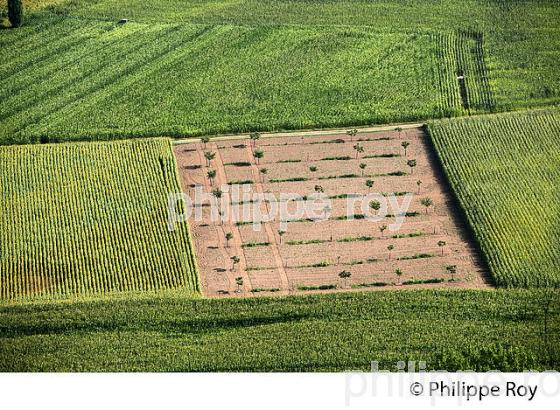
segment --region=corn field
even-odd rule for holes
[[[394,1],[328,1],[234,0],[186,2],[182,0],[153,2],[105,0],[96,2],[73,0],[30,11],[24,26],[17,30],[0,30],[1,59],[0,70],[0,145],[165,136],[180,137],[221,133],[350,126],[413,121],[560,103],[560,78],[557,74],[557,62],[560,58],[560,10],[553,1],[513,2],[509,1],[407,0],[407,7],[397,7]],[[124,25],[116,23],[123,15],[132,19]],[[35,6],[48,5],[52,0],[43,0]]]
[[[560,109],[547,110],[450,120],[431,123],[429,129],[445,170],[472,227],[497,285],[508,287],[546,286],[560,283],[560,155]]]
[[[433,59],[422,61],[423,49],[431,53],[432,36],[374,32],[369,29],[286,27],[242,27],[183,24],[150,25],[132,22],[120,27],[111,22],[55,20],[48,26],[25,27],[18,33],[0,33],[0,46],[8,57],[0,67],[0,144],[46,143],[79,140],[107,140],[130,137],[182,136],[286,128],[296,129],[347,124],[383,123],[429,117],[438,109],[439,91],[433,87]],[[406,111],[401,110],[403,98],[408,101]]]
[[[180,191],[176,177],[175,162],[168,139],[125,142],[2,147],[0,151],[0,299],[53,298],[176,288],[196,293],[198,286],[194,257],[186,224],[171,233],[167,227],[167,193]]]
[[[521,371],[525,369],[560,369],[560,328],[560,305],[556,302],[549,318],[552,327],[549,344],[557,350],[550,360],[546,355],[542,332],[542,297],[535,291],[513,289],[488,291],[459,290],[449,291],[385,291],[366,293],[302,296],[282,298],[208,299],[201,300],[178,297],[150,297],[68,303],[40,303],[0,307],[0,356],[10,359],[0,361],[0,371],[167,371],[171,372],[250,371],[346,371],[351,368],[369,371],[372,359],[379,361],[380,369],[396,371],[397,361],[422,360],[433,370]]]

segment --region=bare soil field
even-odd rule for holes
[[[455,206],[432,155],[429,143],[422,129],[414,127],[398,131],[361,131],[355,136],[339,133],[311,135],[267,136],[254,141],[247,138],[216,138],[205,144],[197,140],[176,145],[175,150],[183,189],[200,211],[200,218],[193,213],[189,220],[196,249],[203,291],[206,296],[238,296],[389,289],[444,287],[480,288],[490,286],[485,270],[458,216],[454,215]],[[221,205],[224,218],[212,217],[211,200]],[[315,204],[315,214],[296,214],[298,209]],[[269,194],[267,201],[258,201],[253,194]],[[266,219],[259,223],[254,209],[259,209]],[[195,196],[197,189],[209,195],[205,199]],[[218,188],[223,195],[218,199],[210,193]],[[282,197],[287,194],[300,197],[290,200]],[[209,161],[205,156],[206,151],[215,154]],[[215,170],[215,176],[209,179],[208,170]],[[262,152],[262,158],[255,158],[255,152]],[[239,189],[240,196],[234,195],[234,189]]]

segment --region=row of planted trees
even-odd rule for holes
[[[457,272],[457,265],[445,265],[445,273],[449,274],[450,276],[449,282],[455,282],[455,275]],[[338,277],[344,281],[344,286],[348,288],[348,280],[352,275],[351,271],[344,270],[338,273]],[[397,277],[397,282],[394,284],[398,286],[402,285],[401,278],[404,273],[401,268],[397,268],[393,271]]]
[[[445,268],[445,272],[451,275],[450,281],[455,281],[455,275],[457,271],[457,265],[447,265]],[[351,271],[343,270],[338,275],[339,278],[343,280],[346,287],[348,279],[352,276]],[[433,200],[428,197],[420,199],[420,203],[426,208],[426,214],[429,207],[433,206]],[[358,142],[353,147],[356,152],[356,159],[358,159],[360,154],[364,153],[364,147]],[[414,159],[407,159],[407,166],[410,167],[411,174],[413,174],[414,169],[417,165],[417,161]],[[401,268],[396,268],[394,272],[397,277],[397,285],[401,285],[401,277],[404,273]],[[401,141],[401,147],[403,147],[405,159],[408,155],[408,149],[411,144],[407,141]],[[370,208],[374,210],[379,210],[381,205],[378,201],[370,201]],[[357,133],[357,129],[346,131],[352,142]],[[391,244],[387,246],[389,261],[390,259],[395,246]],[[446,245],[445,241],[440,240],[437,244],[441,249],[442,256]],[[373,180],[368,179],[366,182],[366,186],[370,189],[375,185]],[[387,227],[385,224],[379,227],[382,236]],[[361,162],[360,167],[363,177],[363,172],[367,165],[367,164]],[[418,193],[420,193],[420,187],[423,181],[419,180],[416,183],[418,187]],[[395,129],[399,134],[399,139],[401,138],[402,128],[397,128]]]
[[[260,134],[255,132],[250,134],[251,145],[255,162],[258,166],[260,159],[264,158],[264,152],[260,149],[256,148],[256,143],[260,138]],[[425,197],[419,201],[426,209],[426,214],[429,207],[433,206],[433,202],[431,198]],[[215,157],[215,152],[205,151],[204,154],[208,167],[210,167],[210,163]],[[364,153],[364,147],[358,142],[353,147],[356,152],[356,158],[359,158],[359,154]],[[352,274],[344,269],[338,276],[346,282]],[[239,256],[235,255],[231,257],[232,265],[231,270],[234,271],[236,266],[240,261]],[[407,164],[411,169],[411,175],[418,162],[415,159],[407,160]],[[207,174],[211,184],[216,175],[216,171],[210,168]],[[407,151],[411,144],[407,141],[402,141],[401,146],[404,150],[405,157],[407,157]],[[213,188],[212,193],[217,199],[221,199],[222,193],[219,188]],[[370,207],[374,210],[379,210],[381,204],[377,201],[370,201]],[[457,270],[454,265],[446,268],[451,275],[454,282],[453,276]],[[399,279],[396,285],[400,285],[400,277],[403,273],[400,268],[395,270],[395,273]],[[365,183],[369,190],[374,186],[374,180],[368,179]],[[233,236],[231,233],[226,233],[226,246],[229,246],[229,242]],[[201,138],[205,150],[206,146],[210,139],[206,136]],[[356,129],[346,132],[352,139],[357,133]],[[359,165],[363,176],[367,164],[361,162]],[[235,280],[239,288],[243,284],[241,276]],[[387,226],[383,225],[379,228],[382,238]],[[393,244],[387,247],[389,254],[389,260],[391,257],[391,253],[394,248]],[[315,191],[320,192],[324,192],[320,185],[315,185]],[[438,244],[442,249],[443,256],[443,247],[447,244],[443,241],[439,241]],[[423,181],[419,180],[416,183],[418,187],[418,193],[420,193],[420,187]],[[267,172],[266,167],[260,170],[263,177]],[[282,237],[285,231],[279,231],[280,241],[282,245]],[[309,168],[313,172],[317,170],[316,165]],[[401,131],[399,129],[399,138]]]

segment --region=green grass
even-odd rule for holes
[[[392,285],[389,283],[385,282],[381,282],[377,281],[379,282],[363,283],[355,284],[351,286],[352,288],[356,289],[365,288],[378,287],[382,287]]]
[[[0,371],[318,371],[369,370],[371,361],[378,360],[382,369],[394,370],[398,360],[425,360],[429,369],[455,369],[518,371],[525,369],[560,369],[558,350],[550,357],[544,354],[542,299],[537,293],[520,290],[496,291],[403,291],[398,292],[382,291],[367,293],[319,295],[284,298],[266,298],[191,300],[174,296],[163,297],[153,296],[134,299],[66,303],[32,304],[0,307],[0,356],[9,360],[0,360]],[[549,319],[554,333],[560,323],[560,308],[556,307]],[[560,347],[559,333],[552,334],[551,347]]]
[[[228,182],[228,185],[249,185],[254,183],[254,181],[252,180],[236,180]]]
[[[394,239],[406,238],[410,238],[424,236],[425,234],[424,232],[418,231],[419,232],[414,232],[406,234],[397,234],[390,237]]]
[[[154,139],[105,143],[89,143],[30,146],[0,147],[0,299],[57,298],[99,295],[116,292],[134,292],[171,288],[179,288],[194,294],[198,293],[198,282],[193,254],[186,224],[178,224],[177,229],[171,233],[167,226],[167,194],[180,191],[170,141],[165,139]]]
[[[435,254],[425,253],[419,253],[417,254],[408,256],[404,256],[396,258],[396,260],[401,260],[401,261],[405,260],[409,260],[424,259],[433,257],[437,256]]]
[[[270,242],[251,242],[249,243],[244,243],[240,246],[243,248],[250,248],[264,246],[269,246],[270,244]]]
[[[350,156],[336,156],[334,157],[327,157],[321,159],[324,161],[340,160],[339,161],[351,160],[354,158]]]
[[[318,244],[325,243],[329,241],[327,240],[316,239],[313,239],[309,240],[291,240],[286,242],[287,245],[301,245]]]
[[[0,144],[163,136],[184,136],[257,130],[295,129],[424,120],[443,116],[514,109],[560,102],[560,80],[555,66],[560,57],[560,12],[554,0],[524,2],[468,0],[406,1],[406,7],[399,2],[331,1],[193,1],[165,0],[154,4],[133,0],[109,0],[95,1],[69,0],[28,14],[25,27],[15,30],[0,30],[0,45],[4,57],[0,69]],[[460,70],[465,76],[464,99],[456,77]],[[114,23],[124,16],[132,21],[122,26]]]
[[[228,166],[243,167],[250,167],[251,165],[251,163],[249,162],[232,162],[230,163],[225,163],[224,166]]]
[[[337,238],[337,242],[345,243],[348,242],[365,241],[369,241],[374,240],[374,237],[370,236],[361,236],[357,237],[345,237],[338,239]]]
[[[254,288],[250,290],[252,291],[250,292],[255,293],[266,292],[270,292],[275,293],[273,292],[278,292],[281,290],[278,288]]]
[[[310,179],[303,177],[302,177],[291,177],[293,178],[277,179],[271,179],[267,182],[274,183],[295,182],[306,181]]]
[[[560,184],[560,109],[547,110],[435,122],[428,128],[451,184],[473,229],[497,285],[506,287],[560,285]]]
[[[49,7],[56,6],[61,4],[67,2],[67,0],[22,0],[24,8],[24,12],[36,11],[37,10],[45,9]],[[7,1],[3,1],[0,5],[0,15],[7,12]]]
[[[421,279],[419,280],[413,279],[402,282],[402,285],[408,285],[429,284],[436,284],[445,282],[445,279],[441,278],[433,278],[429,279]]]

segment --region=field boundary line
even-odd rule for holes
[[[399,127],[404,130],[424,127],[425,123],[407,123],[405,124],[394,124],[369,127],[355,127],[351,126],[347,128],[324,129],[318,130],[302,130],[271,132],[266,132],[260,133],[260,138],[302,137],[321,136],[336,134],[344,134],[350,129],[354,128],[358,130],[358,134],[363,133],[383,132],[392,131]],[[212,141],[223,141],[249,139],[251,133],[241,133],[239,134],[228,134],[211,137]],[[191,137],[187,138],[175,139],[172,141],[174,145],[178,145],[196,143],[200,141],[200,137]]]
[[[344,134],[350,129],[356,129],[358,134],[393,131],[397,128],[401,128],[405,130],[418,128],[422,128],[436,122],[441,122],[474,119],[482,117],[493,118],[497,116],[504,116],[530,112],[542,112],[558,110],[560,107],[559,103],[532,108],[526,108],[515,110],[457,116],[425,119],[425,121],[416,123],[393,123],[370,126],[350,126],[343,128],[339,127],[335,128],[307,129],[280,131],[269,131],[260,133],[260,138],[266,139],[270,138],[291,137],[301,137],[324,136],[334,134]],[[249,139],[251,132],[243,133],[209,134],[180,138],[169,137],[174,146],[199,142],[202,136],[210,136],[213,141],[225,141]]]

